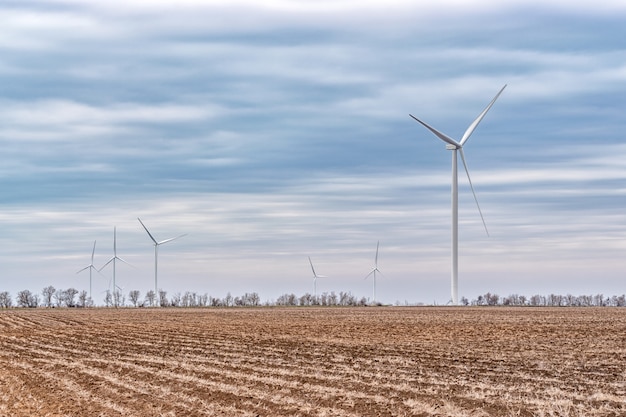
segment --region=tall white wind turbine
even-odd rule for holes
[[[314,289],[314,294],[315,298],[317,294],[316,286],[316,282],[318,278],[326,278],[326,276],[317,274],[314,268],[310,257],[308,257],[311,267],[313,273]]]
[[[119,260],[129,265],[131,265],[130,264],[121,258],[117,256],[116,247],[116,227],[114,227],[114,246],[113,244],[114,252],[114,256],[107,261],[98,271],[102,271],[109,263],[113,262],[113,287],[114,293],[118,287],[119,288],[122,289],[116,285],[116,260]],[[117,297],[114,296],[115,307],[117,307]]]
[[[137,218],[143,227],[154,244],[155,250],[155,297],[159,296],[158,295],[157,275],[158,267],[158,249],[160,245],[170,242],[186,235],[187,234],[183,234],[173,238],[166,239],[161,241],[157,241],[150,232],[140,219],[141,218]]]
[[[488,105],[470,125],[463,135],[460,141],[455,140],[410,114],[411,117],[429,130],[436,136],[447,144],[445,149],[453,151],[452,156],[452,185],[451,189],[452,211],[452,237],[451,260],[452,264],[451,281],[451,287],[452,303],[458,306],[458,198],[457,151],[459,151],[477,207],[487,234],[488,232],[471,180],[463,151],[463,147],[473,132],[500,95],[506,87],[506,83]]]
[[[378,240],[377,245],[377,246],[374,265],[370,272],[366,275],[364,279],[366,279],[370,276],[373,276],[373,288],[372,303],[376,303],[376,274],[377,272],[382,275],[382,273],[378,268],[378,260],[379,246],[379,242]]]
[[[91,258],[91,263],[87,266],[78,271],[77,270],[77,274],[85,270],[89,269],[90,275],[90,289],[89,296],[91,299],[92,295],[92,271],[94,270],[98,271],[93,264],[94,260],[95,250],[96,246],[96,242],[94,239],[94,243]]]

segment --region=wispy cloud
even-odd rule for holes
[[[486,237],[461,169],[461,292],[470,298],[481,291],[517,292],[572,291],[620,292],[624,227],[624,101],[626,66],[621,44],[625,8],[621,3],[452,1],[422,6],[407,1],[377,2],[310,2],[291,0],[264,2],[201,2],[53,0],[12,3],[1,6],[0,121],[0,231],[1,290],[37,289],[46,285],[81,287],[85,278],[74,274],[88,259],[94,239],[98,241],[96,261],[109,259],[113,226],[118,226],[118,247],[137,269],[120,270],[120,279],[142,290],[150,287],[152,272],[151,244],[135,218],[145,219],[158,237],[189,233],[163,251],[163,285],[171,292],[190,290],[213,293],[258,291],[267,299],[285,292],[311,291],[307,256],[312,256],[329,277],[323,290],[349,290],[367,297],[371,288],[363,279],[379,239],[386,278],[378,292],[387,301],[447,301],[449,277],[450,155],[440,141],[407,116],[411,112],[453,136],[459,136],[504,83],[509,85],[469,142],[465,153],[492,237]],[[603,278],[590,280],[600,270]]]

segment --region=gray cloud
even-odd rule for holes
[[[409,2],[269,2],[162,2],[98,2],[79,1],[23,2],[2,6],[0,81],[5,88],[0,101],[0,187],[0,280],[3,290],[38,289],[46,285],[85,287],[85,277],[74,273],[88,262],[93,239],[98,241],[96,262],[110,258],[113,225],[118,227],[119,250],[136,268],[120,269],[119,278],[127,288],[151,289],[152,265],[151,244],[135,217],[140,216],[158,237],[190,233],[163,250],[163,284],[171,293],[189,289],[218,295],[258,290],[264,298],[312,290],[307,255],[331,278],[320,283],[321,290],[347,290],[368,297],[371,283],[362,280],[371,264],[376,241],[381,240],[381,269],[386,274],[378,289],[385,301],[447,301],[449,284],[449,206],[450,156],[440,141],[407,116],[416,114],[449,134],[458,137],[505,82],[508,87],[468,143],[466,155],[492,237],[486,237],[465,179],[461,177],[461,292],[470,298],[482,292],[620,292],[624,228],[623,114],[626,60],[620,44],[624,7],[618,2],[592,6],[578,2],[457,3],[417,7]],[[102,278],[97,284],[100,292],[109,284]]]

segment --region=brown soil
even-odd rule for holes
[[[626,309],[593,308],[367,308],[155,309],[45,309],[0,311],[0,416],[409,416],[626,416]]]

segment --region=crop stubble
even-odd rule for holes
[[[140,309],[63,309],[9,310],[0,312],[0,416],[461,416],[626,416],[626,309],[602,308],[388,308]]]

